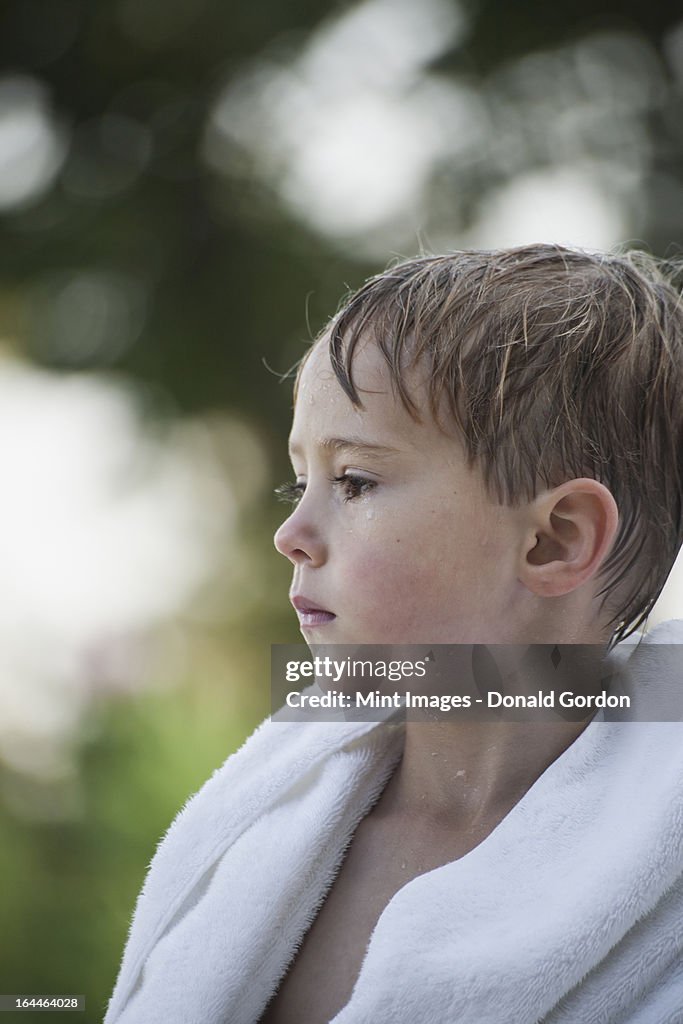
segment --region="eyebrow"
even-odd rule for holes
[[[355,455],[364,455],[387,456],[399,454],[399,449],[384,445],[373,444],[356,437],[330,437],[317,440],[317,446],[325,451],[342,452]],[[291,444],[289,450],[291,455],[299,453],[301,448],[295,444]]]

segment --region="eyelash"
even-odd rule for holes
[[[353,500],[359,497],[376,486],[376,482],[353,474],[346,473],[329,479],[332,484],[342,487],[345,502]],[[275,494],[278,500],[295,505],[301,500],[305,490],[305,484],[298,482],[286,482],[275,489]]]

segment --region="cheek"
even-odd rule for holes
[[[353,544],[344,560],[343,572],[356,600],[366,605],[373,603],[378,613],[387,604],[395,604],[397,589],[404,588],[414,573],[414,546],[403,536],[382,531],[365,530],[362,536],[355,534]]]
[[[482,517],[459,518],[451,513],[436,512],[422,516],[419,523],[403,524],[393,530],[367,529],[356,535],[353,554],[354,576],[362,590],[378,595],[393,605],[404,602],[413,603],[418,595],[423,603],[432,605],[447,601],[455,603],[468,595],[473,599],[483,587],[486,591],[499,572],[504,560],[504,546],[495,529]]]
[[[467,558],[456,542],[447,546],[435,542],[435,534],[425,530],[411,534],[403,532],[373,537],[370,531],[355,547],[352,559],[346,564],[353,581],[353,589],[359,603],[373,602],[376,616],[380,616],[383,610],[395,617],[397,608],[407,612],[418,607],[424,608],[454,601],[472,574],[471,555]]]

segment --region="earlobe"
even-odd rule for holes
[[[610,490],[595,479],[583,478],[569,481],[537,496],[528,506],[529,519],[521,556],[520,581],[532,592],[540,596],[560,596],[571,592],[596,574],[614,542],[618,526],[618,509]]]

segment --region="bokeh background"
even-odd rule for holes
[[[132,907],[156,842],[182,804],[268,712],[269,644],[299,640],[286,597],[289,574],[270,541],[282,513],[271,492],[288,474],[285,441],[291,409],[290,382],[280,380],[346,293],[397,255],[550,239],[590,247],[643,246],[661,256],[677,255],[683,227],[683,23],[674,3],[626,1],[369,0],[349,5],[303,0],[232,3],[217,0],[7,0],[0,7],[0,974],[0,992],[85,993],[87,1013],[66,1018],[99,1022],[113,985]],[[678,565],[651,621],[683,614]]]

